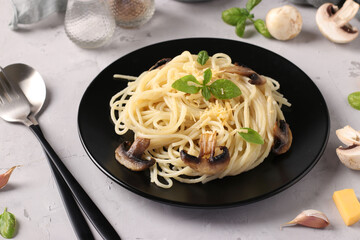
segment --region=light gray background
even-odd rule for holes
[[[347,102],[348,93],[360,90],[360,38],[345,46],[331,43],[320,34],[315,22],[316,8],[297,6],[303,17],[303,29],[300,35],[291,41],[285,42],[264,38],[249,27],[245,39],[239,39],[232,28],[221,21],[221,11],[236,6],[245,7],[245,1],[233,0],[216,0],[195,4],[184,3],[171,0],[157,0],[155,16],[147,24],[137,29],[117,29],[112,42],[106,47],[95,50],[84,50],[73,44],[66,36],[63,26],[63,15],[55,15],[34,26],[15,32],[7,28],[13,13],[10,2],[2,0],[0,4],[0,65],[5,66],[12,63],[21,62],[31,65],[39,71],[45,79],[48,91],[48,104],[39,118],[44,133],[66,165],[118,232],[123,239],[234,239],[238,240],[273,239],[316,239],[320,240],[343,239],[360,239],[360,223],[346,228],[332,200],[333,191],[352,187],[360,197],[359,172],[349,170],[339,162],[334,150],[340,145],[334,131],[348,124],[360,131],[360,112],[350,107]],[[327,101],[331,119],[331,130],[328,145],[323,156],[313,170],[292,187],[271,198],[246,206],[213,210],[186,209],[170,206],[145,199],[128,191],[106,177],[90,160],[80,142],[77,131],[77,112],[80,99],[87,86],[100,71],[119,57],[141,47],[161,41],[187,37],[218,37],[239,40],[263,47],[281,55],[300,67],[317,85]],[[0,121],[0,168],[1,172],[14,165],[23,165],[14,171],[8,186],[0,191],[0,212],[6,207],[15,214],[19,223],[19,229],[16,239],[57,240],[76,238],[70,224],[43,151],[33,135],[25,127]],[[280,229],[281,224],[290,220],[304,209],[315,209],[325,212],[332,225],[323,230],[298,227]],[[288,1],[278,0],[274,1],[263,1],[254,11],[256,17],[264,19],[267,11],[274,7],[285,5]],[[354,19],[353,24],[359,27],[360,22]],[[308,94],[304,91],[304,99]]]

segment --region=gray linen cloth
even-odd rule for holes
[[[28,24],[35,23],[50,15],[54,13],[63,12],[66,10],[67,0],[11,0],[14,10],[14,15],[12,20],[9,25],[13,30],[18,29],[18,24]]]

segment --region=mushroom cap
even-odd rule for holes
[[[340,147],[336,149],[336,152],[341,162],[347,167],[354,170],[360,170],[360,146],[358,145],[353,145],[345,148],[341,147]]]
[[[357,131],[348,125],[344,127],[344,128],[336,130],[336,134],[340,141],[348,146],[356,145],[360,145],[360,132],[358,131]]]
[[[299,11],[295,7],[288,5],[284,5],[286,6],[271,9],[267,14],[266,19],[266,25],[271,35],[275,38],[279,40],[288,40],[292,39],[298,35],[301,31],[302,27],[302,17]]]
[[[359,33],[357,28],[352,26],[348,23],[355,15],[359,9],[359,5],[352,1],[347,1],[342,8],[347,8],[347,12],[342,16],[338,17],[340,10],[338,10],[338,7],[330,3],[326,3],[321,6],[317,11],[316,16],[316,22],[319,29],[322,34],[331,41],[337,43],[347,43],[353,40],[357,37]]]

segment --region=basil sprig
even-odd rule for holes
[[[249,20],[254,24],[255,28],[259,33],[268,38],[271,38],[271,35],[268,30],[264,21],[260,19],[254,19],[254,14],[249,13],[254,9],[254,7],[257,5],[262,1],[260,0],[249,0],[246,4],[246,8],[240,8],[234,7],[226,10],[222,12],[222,18],[224,22],[228,24],[236,27],[235,30],[236,34],[240,37],[243,37],[245,30],[246,25],[246,21]]]
[[[207,51],[203,50],[199,52],[198,55],[197,62],[201,65],[205,65],[208,59],[209,59],[209,55],[208,55]]]
[[[15,234],[15,230],[16,222],[15,216],[11,213],[7,211],[7,208],[5,208],[4,212],[0,216],[0,234],[5,238],[10,239],[8,238],[13,238]]]
[[[348,97],[348,101],[350,105],[354,108],[358,110],[360,110],[360,92],[355,92],[351,93]]]
[[[242,138],[246,141],[250,143],[260,144],[260,145],[264,144],[264,140],[263,139],[258,132],[250,128],[241,128],[239,129],[244,130],[246,131],[242,131],[238,132]]]
[[[187,75],[177,80],[172,84],[172,88],[176,89],[176,90],[191,94],[196,94],[201,90],[202,96],[208,101],[211,97],[211,95],[218,99],[230,99],[241,95],[241,91],[238,86],[231,81],[226,79],[219,79],[215,81],[209,85],[207,84],[211,81],[212,73],[211,69],[206,69],[203,75],[204,79],[202,84],[192,75]]]

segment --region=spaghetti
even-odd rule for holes
[[[265,84],[257,86],[249,83],[249,78],[227,71],[227,68],[235,66],[228,55],[221,53],[214,54],[203,66],[196,62],[197,56],[185,51],[160,68],[144,72],[134,80],[129,82],[127,87],[113,96],[110,102],[111,110],[111,118],[115,125],[115,132],[121,136],[130,130],[134,132],[136,137],[150,139],[150,145],[144,153],[145,159],[153,158],[156,162],[150,169],[151,182],[163,188],[170,188],[173,184],[173,179],[185,183],[205,183],[209,181],[227,176],[234,176],[258,166],[268,156],[274,142],[273,129],[277,121],[285,119],[281,109],[282,105],[290,106],[289,102],[277,91],[280,87],[279,83],[273,79],[263,76],[266,80]],[[202,135],[206,133],[216,133],[216,146],[226,146],[230,155],[230,160],[226,168],[214,174],[204,174],[195,170],[181,160],[179,153],[183,150],[192,155],[198,155],[200,150],[199,142]],[[190,74],[201,82],[203,78],[203,72],[209,68],[212,72],[212,79],[210,83],[218,79],[228,79],[237,85],[243,94],[232,99],[222,100],[211,97],[208,102],[200,93],[188,94],[172,88],[172,84],[178,79]],[[264,140],[264,144],[256,144],[245,141],[238,133],[240,128],[250,128],[256,131]],[[126,76],[118,75],[129,80],[133,80]]]

